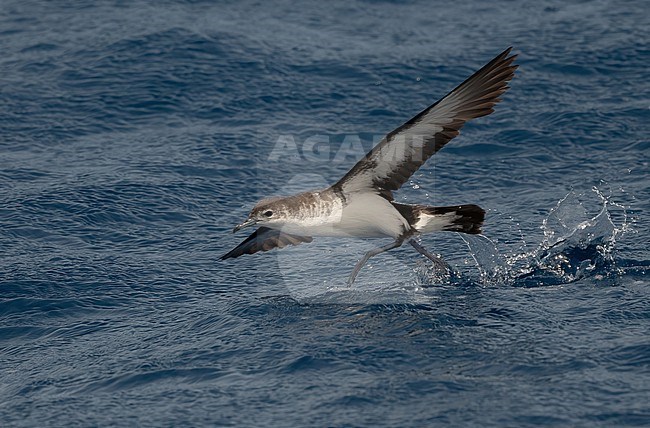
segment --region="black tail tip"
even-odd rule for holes
[[[455,212],[458,217],[453,222],[455,232],[456,231],[471,234],[481,234],[482,232],[481,228],[485,218],[485,212],[480,206],[469,204],[471,205],[463,205],[456,207]]]

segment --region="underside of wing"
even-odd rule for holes
[[[282,231],[264,227],[260,227],[234,249],[221,257],[220,259],[223,260],[230,258],[235,258],[245,254],[253,254],[260,251],[268,251],[275,248],[283,248],[289,245],[297,245],[301,243],[310,243],[314,239],[310,237],[293,235],[281,232]]]
[[[439,101],[427,108],[404,124],[390,133],[348,172],[334,187],[346,192],[362,190],[371,190],[387,195],[392,191],[399,189],[425,161],[458,134],[465,123],[469,120],[492,113],[494,105],[500,101],[500,97],[508,88],[507,83],[513,78],[517,65],[512,65],[517,55],[510,55],[511,48],[508,48]]]

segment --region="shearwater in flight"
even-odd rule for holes
[[[245,227],[258,226],[257,230],[230,252],[222,256],[221,260],[292,245],[311,242],[314,236],[376,238],[382,237],[393,238],[391,243],[368,251],[356,264],[348,280],[348,285],[352,284],[363,265],[372,257],[408,242],[420,253],[438,265],[442,260],[430,253],[414,239],[417,235],[441,231],[451,231],[479,235],[486,211],[476,205],[461,205],[442,207],[403,204],[395,201],[391,192],[398,190],[428,159],[459,133],[466,121],[492,113],[494,105],[500,101],[500,97],[508,88],[507,83],[513,78],[517,65],[513,65],[516,55],[509,55],[512,48],[508,48],[445,96],[387,135],[336,183],[325,189],[306,192],[291,196],[266,198],[256,204],[245,221],[234,228],[233,233]]]

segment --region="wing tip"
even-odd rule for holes
[[[499,56],[505,58],[506,56],[509,60],[511,58],[515,58],[519,55],[516,53],[514,53],[511,55],[513,48],[513,46],[511,45],[502,52]]]
[[[491,62],[496,68],[507,69],[513,73],[520,65],[512,63],[517,59],[519,54],[515,53],[511,54],[513,47],[511,46],[495,57]]]
[[[302,243],[309,243],[313,241],[313,237],[309,236],[302,236],[286,234],[264,227],[260,227],[247,238],[231,251],[218,258],[222,261],[231,258],[236,258],[248,254],[254,254],[258,252],[264,252],[272,250],[276,248],[281,249],[290,245],[298,245]]]

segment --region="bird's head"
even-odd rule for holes
[[[285,223],[288,218],[287,208],[285,203],[287,198],[279,197],[274,197],[261,200],[255,205],[249,214],[247,220],[233,228],[233,233],[243,228],[256,225],[268,227],[274,229],[280,229]]]

